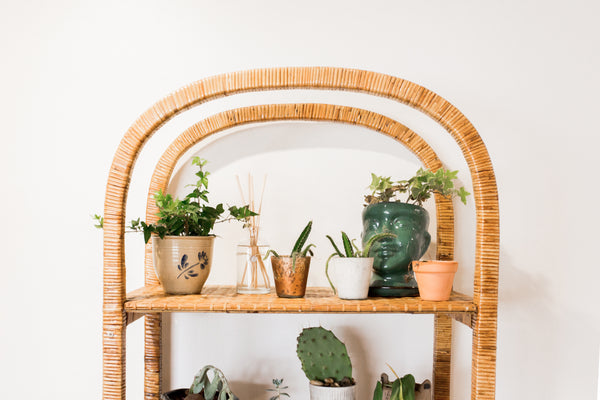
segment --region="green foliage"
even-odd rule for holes
[[[313,243],[306,246],[304,246],[310,234],[312,227],[312,221],[309,221],[305,227],[300,234],[294,245],[290,254],[293,260],[293,268],[295,271],[295,266],[296,258],[300,257],[313,256],[314,254],[311,247],[316,247]],[[267,259],[272,253],[275,257],[279,258],[280,256],[278,252],[272,249],[270,249],[266,254],[264,258]]]
[[[275,392],[277,393],[268,400],[281,400],[283,395],[285,397],[290,397],[288,393],[282,392],[282,390],[284,390],[288,388],[288,386],[281,386],[283,381],[283,377],[282,379],[274,379],[272,380],[273,384],[275,387],[271,389],[265,389],[268,391]]]
[[[388,400],[415,400],[415,379],[413,375],[409,374],[406,375],[401,378],[397,375],[393,369],[392,370],[397,379],[391,383],[391,396]],[[373,400],[383,400],[383,386],[381,381],[378,381],[374,391]]]
[[[396,237],[396,235],[391,233],[380,233],[373,236],[369,239],[365,245],[364,249],[361,251],[355,243],[355,239],[351,241],[346,233],[342,231],[342,241],[343,245],[344,253],[340,251],[334,240],[330,235],[325,235],[332,245],[335,251],[332,256],[336,255],[340,257],[368,257],[372,246],[375,242],[383,239],[387,237]]]
[[[94,215],[92,218],[97,222],[94,226],[99,229],[103,229],[104,219],[101,215],[95,214]]]
[[[355,243],[355,239],[351,241],[346,233],[342,231],[342,241],[344,250],[344,254],[340,251],[334,240],[331,236],[327,235],[326,236],[334,248],[335,252],[330,255],[326,262],[326,270],[325,270],[327,279],[335,294],[337,292],[328,274],[329,263],[332,258],[336,256],[351,258],[364,257],[364,258],[368,257],[372,246],[375,242],[383,239],[387,237],[396,237],[396,235],[391,233],[380,233],[372,236],[365,245],[363,250],[361,251]]]
[[[250,210],[248,204],[242,207],[232,206],[228,207],[228,217],[222,218],[226,208],[222,204],[212,207],[208,205],[208,180],[209,172],[202,169],[208,161],[195,156],[192,161],[192,165],[198,166],[197,182],[186,186],[194,188],[183,200],[174,197],[161,191],[155,193],[153,197],[158,210],[156,214],[160,219],[154,224],[148,224],[139,218],[130,222],[129,229],[133,231],[142,231],[147,244],[152,234],[156,234],[161,238],[168,236],[209,236],[214,227],[215,223],[233,220],[243,221],[246,225],[250,217],[258,215]],[[103,220],[102,216],[94,215],[95,219],[100,222],[96,227],[103,228]]]
[[[310,245],[306,248],[303,251],[303,247],[307,240],[312,228],[312,221],[309,221],[309,222],[303,230],[300,235],[296,241],[292,250],[292,255],[296,253],[304,253],[305,256],[307,249],[312,245]]]
[[[332,332],[321,327],[312,327],[310,328],[305,328],[298,337],[297,354],[302,364],[302,369],[309,380],[316,380],[323,381],[328,378],[332,378],[335,382],[339,382],[346,378],[352,380],[352,365],[345,346]]]
[[[434,172],[427,169],[420,168],[413,177],[408,180],[404,180],[393,182],[390,177],[382,177],[371,173],[372,181],[369,187],[371,194],[365,196],[365,201],[367,205],[383,202],[394,201],[397,195],[405,193],[408,195],[405,202],[421,206],[423,202],[430,198],[432,194],[437,193],[449,199],[459,197],[462,202],[466,205],[466,198],[470,193],[466,191],[463,186],[456,190],[453,182],[457,177],[458,171],[451,171],[441,168]]]
[[[211,365],[207,365],[200,370],[195,376],[189,392],[192,394],[197,394],[202,393],[206,400],[239,400],[237,396],[231,391],[227,380],[221,370]],[[213,374],[212,382],[209,378],[209,373]]]

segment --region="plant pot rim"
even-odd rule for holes
[[[309,382],[309,385],[313,387],[315,387],[327,389],[343,389],[355,387],[358,384],[356,383],[352,384],[354,385],[344,386],[331,386],[319,385],[315,385]]]
[[[347,257],[345,256],[341,257],[338,255],[337,255],[331,259],[343,259],[354,260],[361,259],[359,260],[370,259],[374,259],[374,257]]]
[[[415,273],[427,273],[450,272],[456,272],[458,268],[458,262],[454,260],[450,261],[446,260],[426,260],[422,261],[415,261],[416,265],[411,262],[411,267]]]
[[[162,238],[155,234],[152,234],[151,238],[159,240],[201,240],[212,239],[216,238],[216,235],[198,236],[184,236],[166,235]]]
[[[271,258],[286,258],[290,259],[294,257],[291,256],[289,255],[282,255],[278,257],[274,255],[271,255]],[[296,260],[301,259],[311,258],[313,256],[296,256]]]
[[[381,202],[370,204],[365,207],[365,209],[376,206],[386,207],[387,206],[394,206],[399,205],[403,207],[413,208],[420,209],[425,209],[424,207],[416,204],[407,203],[402,201],[388,201],[384,202]]]

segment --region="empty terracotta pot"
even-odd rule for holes
[[[420,296],[423,300],[436,301],[445,301],[449,299],[451,294],[454,277],[458,267],[458,262],[454,261],[439,261],[433,260],[431,261],[412,261],[412,266],[418,286]]]

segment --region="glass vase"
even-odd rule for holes
[[[265,294],[270,293],[271,288],[270,281],[271,281],[270,274],[271,269],[269,260],[263,260],[264,256],[270,247],[265,244],[260,244],[252,245],[247,242],[237,245],[237,293],[242,294]]]

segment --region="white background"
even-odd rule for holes
[[[31,397],[34,391],[51,398],[101,398],[102,239],[88,215],[101,211],[109,165],[123,133],[144,110],[166,94],[190,82],[219,73],[259,67],[317,65],[361,68],[403,77],[431,89],[456,105],[479,130],[493,161],[500,194],[501,246],[497,379],[497,399],[593,399],[597,394],[600,328],[597,293],[600,275],[595,253],[598,226],[597,121],[600,57],[597,1],[522,1],[486,2],[462,1],[393,1],[214,2],[30,1],[0,3],[0,169],[1,173],[0,386],[3,398]],[[326,124],[300,123],[253,126],[224,133],[190,152],[210,159],[212,200],[238,203],[235,174],[268,174],[263,223],[266,240],[276,248],[287,248],[310,217],[316,222],[313,240],[318,247],[310,284],[323,286],[323,262],[330,250],[323,237],[343,229],[356,238],[360,232],[361,199],[371,171],[402,178],[416,170],[416,160],[391,139],[362,128]],[[431,376],[431,316],[232,315],[177,315],[166,321],[165,388],[188,386],[195,371],[210,362],[223,369],[243,399],[266,399],[271,378],[284,378],[294,399],[307,398],[307,383],[295,354],[295,338],[303,327],[320,324],[334,330],[349,346],[361,400],[370,398],[376,378],[390,364],[400,373],[413,373],[419,381]],[[427,139],[450,168],[459,169],[461,182],[471,189],[466,166],[451,138],[426,117],[388,100],[355,94],[308,94],[303,91],[236,96],[187,113],[163,127],[149,143],[137,162],[129,198],[128,219],[143,215],[147,182],[164,147],[189,125],[220,110],[255,103],[313,101],[360,106],[400,120]],[[472,289],[474,215],[472,198],[467,207],[457,204],[457,257],[461,263],[455,286],[466,293]],[[452,399],[465,399],[470,394],[470,332],[455,324]],[[238,226],[218,227],[217,260],[209,283],[234,283],[233,245],[244,238]],[[128,399],[142,399],[142,322],[128,328]],[[130,234],[127,241],[128,290],[142,283],[142,239]],[[175,176],[174,193],[191,180],[193,172],[185,168]]]

